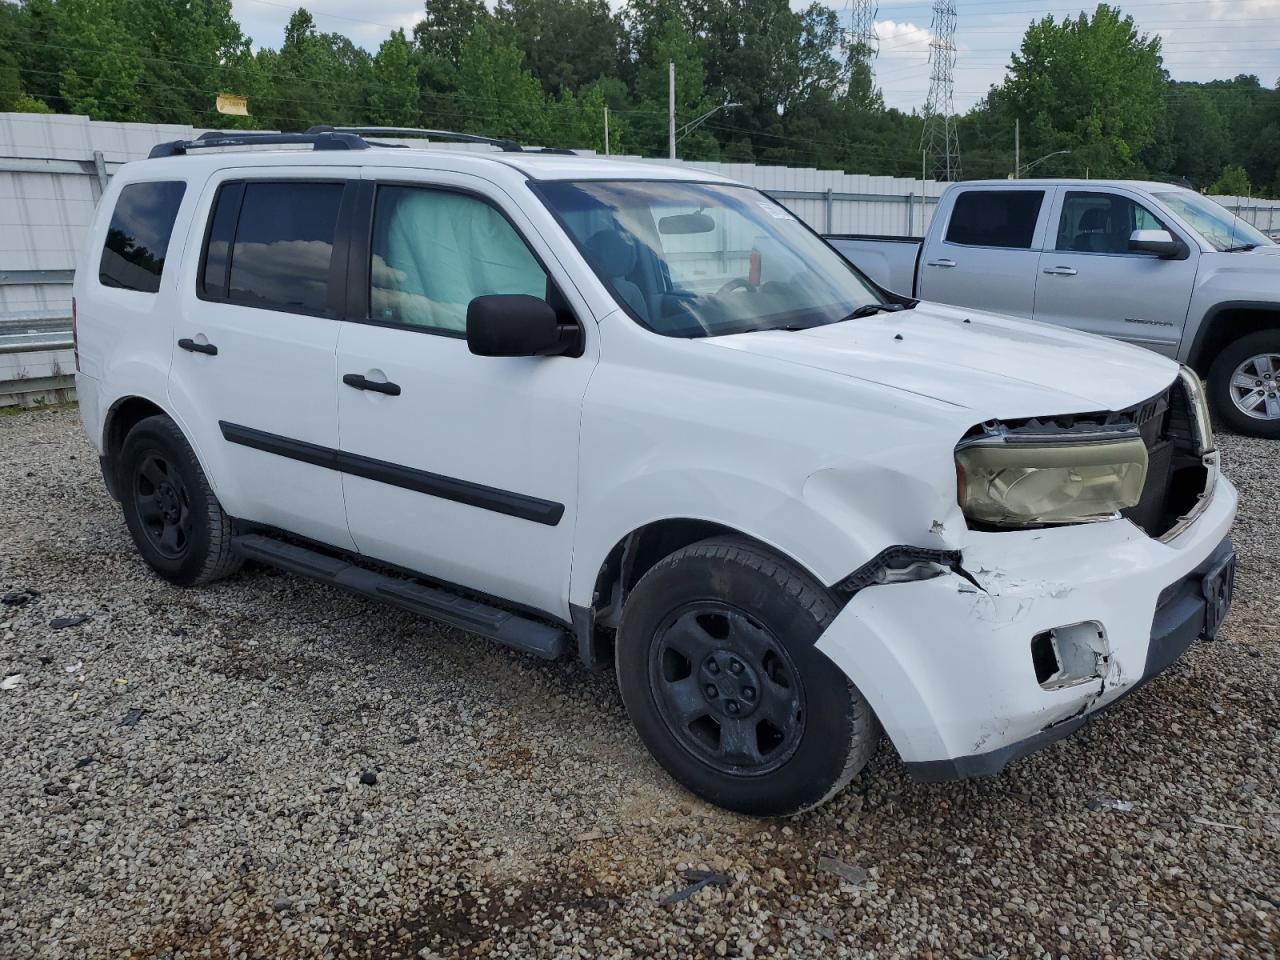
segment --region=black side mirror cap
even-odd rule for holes
[[[475,355],[496,357],[551,356],[557,355],[580,356],[583,348],[583,333],[576,320],[570,317],[564,320],[546,300],[526,294],[496,294],[476,297],[467,305],[466,332],[469,351]]]

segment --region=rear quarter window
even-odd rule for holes
[[[117,199],[105,239],[99,266],[99,282],[105,286],[151,293],[157,292],[178,210],[185,192],[185,181],[152,181],[132,183],[123,187]]]
[[[1043,191],[1031,190],[972,190],[960,193],[956,199],[945,240],[954,244],[1015,249],[1031,249],[1044,195]]]

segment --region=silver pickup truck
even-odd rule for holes
[[[884,288],[911,297],[1058,324],[1135,343],[1191,365],[1207,382],[1214,408],[1224,422],[1240,433],[1280,439],[1280,246],[1217,203],[1190,190],[1166,184],[1127,181],[1029,180],[964,182],[950,186],[942,196],[925,239],[839,235],[826,238],[844,256]]]

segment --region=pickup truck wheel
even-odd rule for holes
[[[221,508],[187,440],[172,420],[163,416],[151,416],[137,423],[126,437],[119,458],[117,484],[128,529],[145,562],[161,577],[180,586],[206,584],[236,571],[242,563],[231,547],[231,522]]]
[[[820,804],[842,788],[866,764],[876,749],[880,732],[868,703],[837,667],[813,645],[839,611],[828,592],[801,569],[741,538],[712,538],[677,551],[650,569],[631,592],[625,607],[615,655],[619,684],[626,709],[650,752],[673,777],[696,794],[719,806],[758,816],[790,815]]]
[[[1216,413],[1233,430],[1239,433],[1273,439],[1280,439],[1280,330],[1262,330],[1246,336],[1229,344],[1215,359],[1210,369],[1208,389]]]

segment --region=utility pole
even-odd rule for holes
[[[606,105],[603,109],[604,131],[604,152],[606,156],[610,156],[609,131],[609,113],[608,108]]]
[[[669,160],[676,160],[675,105],[675,65],[673,61],[669,61],[668,119]]]
[[[1019,179],[1021,166],[1020,157],[1020,118],[1015,118],[1015,160],[1013,172],[1013,179]]]
[[[933,5],[929,59],[931,70],[928,98],[924,110],[924,126],[920,148],[934,159],[934,179],[952,181],[961,179],[959,150],[954,107],[954,71],[956,60],[955,32],[957,18],[955,0],[934,0]]]

